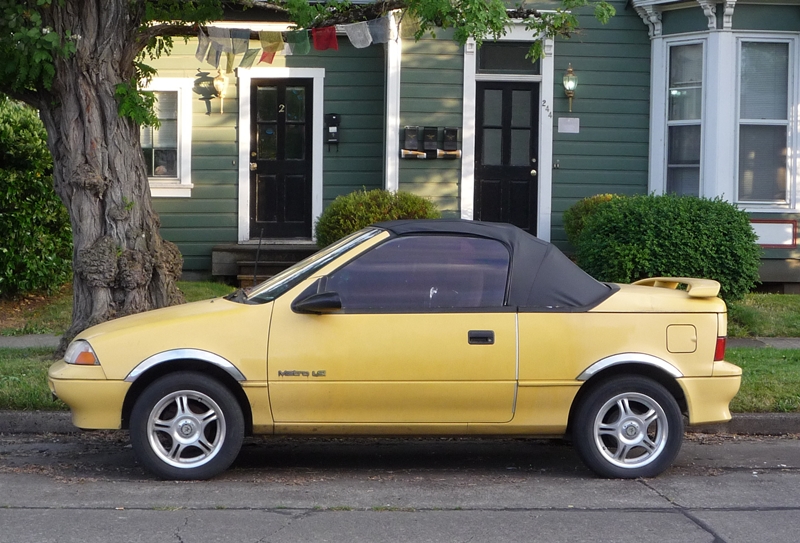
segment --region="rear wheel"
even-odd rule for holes
[[[650,379],[636,376],[614,378],[599,385],[586,396],[578,407],[573,427],[573,439],[577,452],[586,465],[600,476],[620,478],[654,477],[669,467],[679,452],[683,437],[683,420],[679,407],[671,394],[660,384]]]
[[[241,447],[244,433],[244,421],[241,409],[232,393],[215,379],[193,372],[177,372],[160,378],[147,387],[134,405],[131,415],[130,433],[133,449],[141,463],[148,469],[160,477],[168,479],[205,479],[213,477],[228,468],[235,459]]]

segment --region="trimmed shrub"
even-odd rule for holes
[[[52,291],[66,282],[71,275],[72,243],[71,229],[67,210],[54,192],[52,176],[52,159],[46,144],[46,132],[34,109],[7,99],[0,98],[0,232],[4,233],[0,247],[0,295],[5,296],[39,290]]]
[[[377,222],[404,219],[434,219],[440,217],[440,213],[436,207],[429,199],[406,192],[393,193],[385,190],[376,189],[369,191],[364,190],[337,197],[324,211],[315,225],[315,230],[318,246],[324,247],[360,229]]]
[[[607,194],[599,194],[582,199],[566,210],[563,215],[563,221],[565,230],[569,241],[573,246],[576,245],[578,238],[590,217],[596,210],[599,206],[615,197],[623,197],[617,195],[605,193]]]
[[[709,278],[721,283],[721,296],[728,301],[741,299],[757,283],[761,252],[747,214],[721,199],[709,199],[668,195],[649,195],[612,199],[597,208],[591,215],[577,241],[577,262],[585,271],[602,281],[627,283],[647,277],[662,276],[675,276]]]

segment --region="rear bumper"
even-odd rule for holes
[[[724,376],[700,378],[680,378],[678,381],[684,392],[686,398],[690,425],[730,421],[731,417],[729,405],[739,389],[741,382],[741,374]]]

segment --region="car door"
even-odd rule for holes
[[[324,314],[295,313],[290,307],[307,283],[276,300],[268,351],[268,372],[271,404],[275,423],[364,423],[383,424],[490,423],[506,422],[512,418],[516,386],[516,315],[514,309],[503,307],[509,268],[509,250],[498,241],[475,237],[426,235],[390,238],[312,285],[310,289],[337,294],[341,300],[342,310]]]

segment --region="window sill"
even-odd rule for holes
[[[161,182],[150,180],[150,186],[151,196],[155,198],[158,197],[173,197],[186,198],[191,197],[191,192],[194,184],[188,183],[182,184],[171,182]]]
[[[800,213],[798,209],[785,204],[765,205],[759,205],[749,204],[741,202],[737,202],[736,205],[739,209],[749,213],[769,213],[792,214],[796,214]]]

